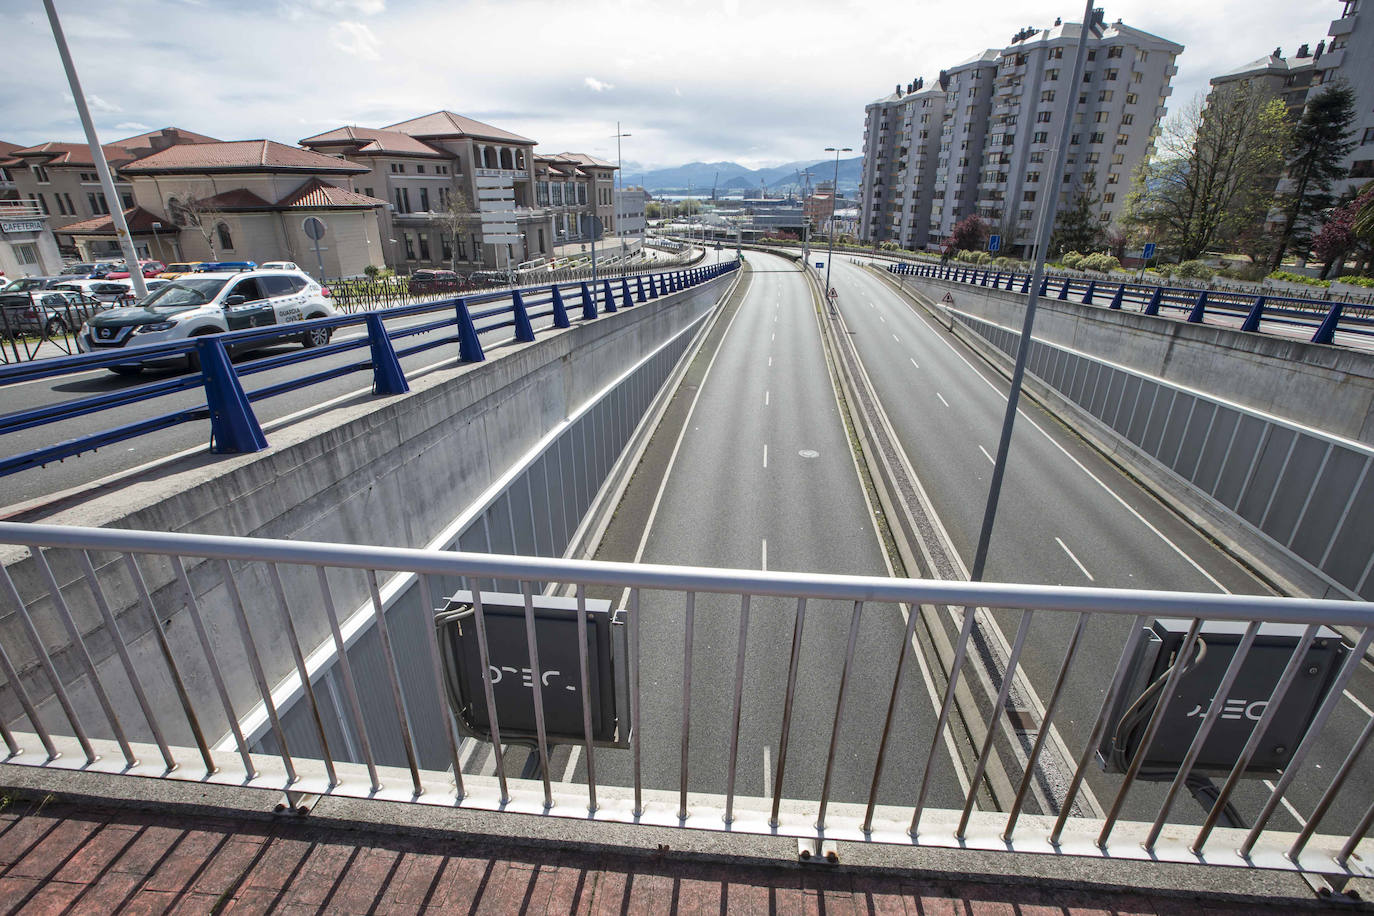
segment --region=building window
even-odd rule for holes
[[[1070,145],[1081,145],[1081,134],[1072,134],[1070,141]]]
[[[47,169],[41,166],[34,166],[33,171],[37,182],[43,184],[50,183],[50,178]]]
[[[1119,183],[1120,176],[1119,173],[1112,172],[1107,174],[1107,184],[1111,185]]]
[[[50,211],[44,196],[42,193],[38,193],[37,198],[40,208],[45,215],[49,215]]]
[[[1041,92],[1040,101],[1045,103],[1054,102],[1055,94],[1054,90],[1046,90]]]
[[[1091,62],[1096,60],[1096,49],[1089,49],[1087,52],[1087,60]]]
[[[1113,81],[1119,78],[1119,70],[1114,68],[1110,68],[1105,71],[1105,79],[1108,81]]]
[[[420,259],[426,261],[430,260],[430,252],[428,235],[425,233],[418,234]]]
[[[1034,171],[1026,173],[1026,183],[1035,183],[1039,182],[1041,176],[1039,172]]]
[[[441,211],[449,211],[450,189],[446,187],[440,187],[438,190],[439,204]]]
[[[1371,127],[1364,130],[1361,141],[1361,145],[1369,144],[1369,143],[1374,142],[1374,127]]]
[[[1121,46],[1112,46],[1107,49],[1107,56],[1109,59],[1122,57],[1125,49]]]
[[[1348,177],[1355,178],[1365,178],[1374,177],[1374,160],[1353,161]]]
[[[1149,52],[1145,50],[1137,50],[1136,55],[1136,61],[1144,63],[1148,58]]]
[[[1105,134],[1101,132],[1095,132],[1091,135],[1090,142],[1092,144],[1102,144],[1105,140]]]
[[[1036,163],[1044,162],[1044,151],[1036,151],[1031,153],[1028,158],[1029,162]]]
[[[1130,139],[1128,134],[1118,134],[1116,141],[1116,146],[1123,146],[1128,144]]]
[[[88,192],[88,202],[94,215],[108,215],[110,211],[103,192]]]
[[[27,266],[37,265],[39,263],[37,247],[35,244],[27,243],[18,243],[11,246],[20,265]]]
[[[372,197],[374,196],[373,191],[374,189],[370,187],[362,189],[365,196]]]
[[[1113,203],[1115,199],[1115,192],[1108,192],[1104,194],[1102,199],[1104,203]]]
[[[1045,79],[1048,81],[1057,81],[1059,77],[1059,69],[1055,68],[1045,70]]]
[[[1048,111],[1043,111],[1038,113],[1037,114],[1037,123],[1049,123],[1052,118],[1052,112]]]
[[[66,211],[64,202],[61,194],[54,194],[54,198],[60,215],[68,215],[67,211]]]
[[[426,168],[424,164],[416,164],[416,170],[417,174],[423,174],[426,172]]]
[[[1105,223],[1110,222],[1111,216],[1110,211],[1105,211],[1101,213],[1099,218],[1101,222]]]
[[[406,260],[412,261],[416,259],[415,254],[415,250],[414,239],[411,233],[407,232],[403,234]]]
[[[234,246],[229,228],[226,223],[220,222],[216,227],[216,232],[219,242],[221,248],[225,250],[233,250]]]
[[[1138,95],[1134,93],[1127,93],[1125,100],[1126,104],[1131,105],[1138,103]]]
[[[1139,83],[1143,82],[1144,76],[1143,72],[1137,71],[1133,71],[1132,76],[1131,83]]]
[[[430,210],[428,188],[421,188],[419,190],[420,212],[429,212]]]
[[[1033,202],[1036,198],[1036,191],[1032,190],[1027,190],[1023,192],[1023,202]]]
[[[1046,143],[1048,140],[1048,133],[1045,131],[1039,131],[1034,133],[1033,138],[1033,143]]]
[[[123,208],[127,210],[134,208],[134,201],[131,193],[125,192],[120,195]]]
[[[1133,114],[1127,113],[1122,116],[1121,123],[1124,126],[1133,124],[1134,117]]]
[[[453,259],[453,252],[450,237],[446,234],[442,234],[440,238],[441,254],[442,261],[448,262]]]
[[[1092,77],[1093,75],[1092,71],[1085,71],[1083,75],[1083,82],[1088,83],[1092,81]]]

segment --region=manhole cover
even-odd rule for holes
[[[819,454],[816,450],[804,449],[799,451],[799,455],[804,458],[811,459],[819,457]]]

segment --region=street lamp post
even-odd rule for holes
[[[852,151],[852,148],[825,148],[826,151],[835,153],[835,162],[831,196],[832,196],[831,211],[829,218],[828,245],[828,252],[826,264],[826,273],[825,288],[827,301],[830,302],[830,278],[833,258],[834,242],[834,220],[835,204],[837,196],[838,174],[838,168],[840,153]]]
[[[615,138],[617,142],[617,171],[616,180],[619,191],[618,198],[613,201],[613,217],[615,224],[617,238],[620,242],[623,256],[624,243],[620,223],[620,208],[623,203],[624,186],[623,181],[623,161],[621,153],[621,138],[633,136],[628,132],[621,132],[621,124],[617,121]]]

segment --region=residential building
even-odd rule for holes
[[[0,285],[7,281],[27,276],[55,275],[60,271],[62,260],[53,234],[47,222],[48,217],[35,202],[12,199],[0,200]]]
[[[1338,196],[1352,194],[1374,178],[1374,12],[1362,8],[1362,0],[1344,0],[1340,4],[1340,16],[1330,23],[1325,54],[1314,54],[1314,71],[1308,96],[1312,98],[1319,87],[1338,79],[1343,80],[1354,90],[1356,100],[1354,121],[1351,126],[1356,144],[1343,163],[1347,170],[1347,178],[1333,189]]]
[[[1281,48],[1276,48],[1272,54],[1250,62],[1210,80],[1213,91],[1227,87],[1247,85],[1268,90],[1274,97],[1283,101],[1292,120],[1300,119],[1314,75],[1317,71],[1317,57],[1312,54],[1308,44],[1302,44],[1292,58],[1283,57]],[[1325,48],[1319,44],[1319,53]]]
[[[1062,208],[1079,192],[1097,201],[1098,217],[1105,229],[1121,212],[1134,168],[1151,154],[1183,46],[1116,21],[1088,40],[1088,58],[1081,84],[1069,86],[1081,24],[1058,21],[1049,29],[1021,29],[1006,48],[986,50],[942,72],[932,88],[898,93],[871,106],[865,141],[865,168],[860,201],[860,225],[866,242],[893,240],[908,248],[939,247],[960,220],[974,213],[1003,238],[1005,252],[1025,255],[1033,242],[1037,214],[1048,195],[1056,195]],[[1047,174],[1064,118],[1072,118],[1066,166],[1063,175]],[[933,151],[932,119],[910,123],[906,115],[932,114],[939,110],[938,151]],[[930,208],[924,231],[910,224],[923,210],[928,192]],[[882,138],[884,112],[893,137]],[[880,136],[872,137],[875,115]],[[933,94],[943,96],[942,109]]]
[[[555,155],[552,159],[576,164],[577,168],[587,176],[589,201],[594,215],[601,220],[605,235],[615,234],[616,228],[616,209],[614,200],[615,164],[584,153],[563,152]]]
[[[385,262],[379,215],[386,202],[352,190],[351,180],[369,170],[346,160],[267,140],[176,144],[121,167],[121,177],[130,186],[129,206],[123,211],[137,252],[161,260],[292,260],[312,273],[320,273],[312,241],[307,238],[302,225],[306,217],[315,216],[324,221],[327,235],[321,250],[324,277],[357,276],[370,264],[380,266]],[[102,215],[63,227],[75,239],[82,258],[121,257],[110,215]]]
[[[625,244],[627,248],[633,250],[642,246],[647,232],[646,209],[650,194],[642,187],[632,186],[619,188],[615,192],[615,216],[614,223],[616,234]]]
[[[19,160],[14,159],[12,155],[17,150],[23,148],[16,144],[0,140],[0,201],[18,199],[18,193],[11,169],[21,164]]]
[[[63,231],[69,225],[109,214],[112,204],[106,197],[87,143],[49,142],[10,151],[4,170],[11,176],[18,199],[37,201],[57,237],[60,248],[72,255],[76,254],[73,236]],[[131,185],[121,172],[123,167],[157,152],[177,146],[216,141],[212,138],[173,126],[104,144],[102,150],[111,169],[119,205],[126,209],[133,205]]]

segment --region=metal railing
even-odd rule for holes
[[[375,395],[399,394],[410,390],[400,358],[456,343],[462,363],[485,360],[481,336],[504,332],[523,342],[535,340],[535,321],[549,319],[551,328],[569,328],[575,319],[584,321],[707,282],[739,267],[732,261],[700,267],[627,277],[499,291],[307,321],[209,335],[136,347],[123,347],[0,367],[0,391],[6,386],[97,369],[144,363],[198,366],[197,372],[0,415],[0,436],[105,411],[113,411],[195,389],[205,390],[206,404],[183,407],[0,459],[0,476],[188,422],[210,419],[212,451],[219,453],[259,452],[268,446],[251,403],[356,372],[371,372]],[[327,340],[340,328],[360,328],[367,333],[293,352],[259,358],[236,365],[229,358],[230,350],[255,349],[301,340],[314,329],[326,331]],[[332,366],[246,391],[242,381],[256,374],[363,349],[361,360]],[[433,313],[434,319],[397,326],[399,320]]]
[[[1239,323],[1239,330],[1257,332],[1275,324],[1312,330],[1311,343],[1333,344],[1336,332],[1368,338],[1374,337],[1374,307],[1335,300],[1316,300],[1181,287],[1171,287],[1103,280],[1045,276],[1041,281],[1039,296],[1102,306],[1117,310],[1129,307],[1151,316],[1172,312],[1185,315],[1189,323],[1206,323],[1208,316],[1223,316]],[[888,270],[896,275],[927,278],[1025,294],[1029,292],[1030,273],[954,265],[889,263]]]
[[[579,819],[817,839],[1296,870],[1344,878],[1370,875],[1368,765],[1359,761],[1374,728],[1343,729],[1332,714],[1374,640],[1374,610],[1362,602],[884,578],[642,565],[216,536],[0,523],[0,542],[29,549],[0,574],[0,658],[7,763],[246,786],[296,795],[327,794]],[[1092,763],[1115,703],[1128,693],[1127,663],[1149,618],[1182,618],[1188,633],[1176,658],[1195,657],[1202,621],[1234,623],[1244,631],[1215,696],[1226,697],[1264,622],[1295,624],[1302,636],[1215,789],[1192,817],[1177,802],[1214,725],[1230,715],[1231,703],[1210,702],[1181,763],[1164,782],[1145,782],[1141,766],[1187,665],[1173,664],[1149,689],[1157,699],[1138,752],[1120,777],[1098,776]],[[493,581],[512,583],[524,606],[523,655],[535,713],[532,750],[542,765],[533,779],[468,772],[451,716],[443,716],[442,761],[422,767],[412,717],[421,700],[449,709],[433,614],[455,583],[474,590],[465,624],[475,627],[493,750],[504,754],[488,613]],[[586,634],[589,591],[624,592],[627,709],[620,709],[628,746],[607,748],[591,740],[589,652],[581,639],[570,687],[543,678],[533,605],[543,586],[575,595],[578,634]],[[1286,765],[1267,782],[1243,777],[1315,642],[1327,639],[1325,626],[1346,628],[1354,645],[1330,666],[1330,686]],[[996,618],[1017,623],[1016,636],[996,673],[986,739],[945,773],[941,753],[954,736],[955,687],[976,677],[979,636]],[[582,709],[584,777],[572,782],[552,778],[544,707],[564,689],[577,691]],[[920,610],[934,610],[957,635],[948,679],[924,712],[913,705]],[[1008,745],[1021,753],[1014,798],[992,811],[980,786],[991,754]],[[420,627],[426,647],[397,657],[395,596],[415,593],[430,622]],[[1038,680],[1046,699],[1035,729],[1016,731],[1006,710],[1021,676]],[[296,695],[322,754],[292,753],[280,712],[284,692]],[[405,749],[399,768],[380,761],[359,697],[380,708]],[[765,754],[763,792],[745,795],[744,754],[777,737],[775,767]],[[383,664],[350,668],[348,644],[365,628],[375,628]],[[254,754],[243,723],[262,716],[276,740],[277,756]],[[1062,778],[1046,779],[1060,727],[1069,739]],[[1089,780],[1112,801],[1101,816],[1081,811]],[[858,649],[871,623],[887,625],[890,641],[877,652]],[[321,654],[335,658],[344,688],[322,685]],[[340,616],[335,595],[361,595],[356,611]],[[1027,634],[1048,622],[1055,634],[1043,647]],[[1098,643],[1101,625],[1121,636],[1125,637]],[[1280,829],[1285,810],[1301,828]],[[856,734],[861,714],[876,724]],[[339,742],[341,722],[354,737]]]

